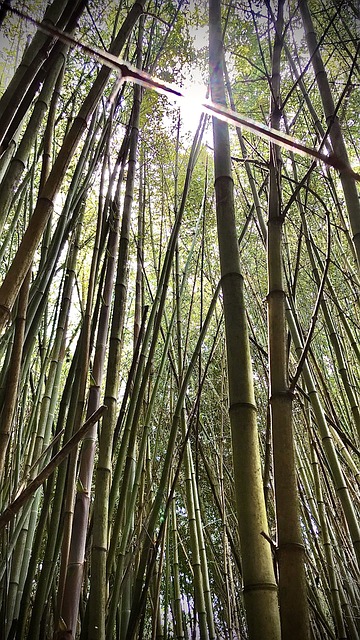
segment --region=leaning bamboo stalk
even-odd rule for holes
[[[52,426],[54,419],[54,411],[59,392],[59,379],[62,369],[65,352],[66,335],[69,318],[70,306],[75,277],[76,262],[79,248],[78,243],[81,227],[80,221],[77,226],[75,237],[70,252],[65,276],[65,280],[54,342],[51,355],[51,360],[46,387],[48,394],[48,399],[45,392],[44,404],[47,408],[46,421]],[[48,593],[49,583],[55,550],[58,540],[58,536],[48,536],[40,575],[37,581],[37,587],[29,627],[29,634],[35,638],[39,637],[42,618],[46,609],[46,601]],[[54,531],[58,529],[61,507],[56,511],[55,503],[59,504],[59,494],[62,500],[65,473],[63,465],[58,474],[56,483],[53,509],[50,515],[51,521],[55,525]],[[60,421],[62,414],[60,410]]]
[[[28,311],[27,334],[33,335],[42,317],[43,305],[47,298],[46,294],[49,289],[61,252],[71,232],[83,215],[87,192],[88,176],[81,182],[82,175],[86,162],[90,162],[91,153],[99,128],[99,119],[95,111],[92,117],[79,159],[75,167],[64,206],[52,236],[47,255],[32,284]],[[89,176],[96,167],[90,165],[89,170]],[[98,146],[101,147],[101,138]]]
[[[108,574],[112,568],[116,552],[118,557],[115,570],[113,587],[110,599],[108,618],[106,622],[107,630],[107,638],[111,639],[115,624],[116,612],[120,598],[122,582],[126,579],[124,572],[124,567],[130,534],[133,524],[133,518],[135,511],[135,506],[141,486],[141,482],[143,477],[149,437],[149,432],[154,403],[156,399],[159,385],[165,364],[167,360],[170,333],[168,333],[156,379],[151,394],[144,420],[144,426],[137,454],[135,474],[130,483],[129,476],[133,466],[134,459],[135,439],[138,433],[138,420],[132,420],[131,430],[128,436],[124,435],[123,439],[127,445],[126,461],[122,481],[122,486],[119,498],[119,504],[112,529],[108,557]],[[126,633],[131,606],[129,602],[128,615],[122,617],[122,632]],[[129,431],[129,427],[126,422],[123,429]],[[117,541],[120,536],[120,543],[117,550]],[[131,485],[131,495],[127,487]],[[125,518],[125,506],[128,514]]]
[[[80,458],[77,488],[75,499],[72,528],[61,609],[58,636],[60,639],[62,633],[61,626],[65,626],[70,633],[74,633],[78,616],[78,609],[82,585],[86,538],[88,527],[88,523],[97,431],[95,423],[83,439]],[[106,349],[106,338],[108,330],[113,283],[114,266],[110,248],[109,258],[105,263],[105,277],[98,293],[98,297],[101,301],[97,331],[94,359],[92,369],[92,381],[89,392],[87,408],[87,415],[91,415],[97,408],[100,402],[100,393]],[[91,323],[95,324],[96,320],[91,320],[95,285],[100,263],[100,255],[103,250],[101,243],[107,239],[102,233],[104,212],[102,199],[100,195],[99,201],[97,223],[90,273],[86,306],[84,317],[84,329],[83,338],[84,362],[81,376],[82,382],[78,402],[78,415],[81,416],[87,376],[87,365],[89,361],[91,340],[90,333]],[[105,154],[103,162],[102,176],[104,176],[109,155]],[[114,241],[114,234],[109,234],[110,241]],[[111,129],[107,128],[109,137]],[[110,123],[113,118],[110,114]]]
[[[195,471],[192,456],[191,449],[188,443],[187,447],[188,451],[184,454],[188,457],[191,470],[191,476],[193,496],[195,517],[198,541],[200,563],[201,567],[204,597],[207,623],[209,631],[209,636],[210,640],[215,640],[216,634],[212,598],[212,594],[210,585],[209,566],[206,550],[204,535],[203,519],[201,513],[201,507]]]
[[[52,508],[52,512],[49,520],[48,529],[49,530],[58,532],[56,536],[48,536],[46,549],[45,549],[41,574],[39,578],[37,591],[35,597],[35,603],[44,611],[47,602],[46,596],[43,603],[39,602],[43,588],[44,580],[50,589],[50,577],[48,571],[54,580],[54,569],[60,548],[63,530],[60,524],[64,515],[64,505],[65,485],[67,470],[66,460],[59,465],[56,481],[55,492]],[[28,611],[31,599],[30,595],[33,589],[35,567],[27,570],[26,578],[18,607],[19,612],[18,629],[18,638],[24,638],[27,626],[28,616]],[[75,366],[77,358],[77,355],[75,351],[73,362],[70,367],[60,403],[57,424],[57,433],[62,432],[62,427],[66,420],[66,415],[69,408],[72,390],[74,383]],[[70,426],[68,423],[64,431],[64,443],[69,439]]]
[[[360,418],[359,403],[356,396],[356,392],[350,381],[349,370],[339,337],[334,325],[327,301],[324,297],[321,302],[321,306],[329,335],[329,339],[334,352],[335,358],[343,385],[350,407],[353,417],[358,436],[360,438]],[[306,233],[306,240],[315,279],[318,284],[319,276],[315,260],[320,263],[319,254],[313,242],[313,252],[309,238],[309,233]]]
[[[50,461],[46,466],[28,485],[17,497],[3,512],[0,516],[0,529],[4,528],[12,519],[21,508],[43,483],[55,470],[59,465],[69,454],[73,448],[77,445],[87,432],[101,417],[106,410],[106,406],[101,406],[93,415],[89,417],[85,423],[78,430],[64,446]]]
[[[120,596],[120,589],[123,578],[123,569],[131,524],[129,517],[124,517],[125,504],[130,514],[134,512],[136,499],[139,491],[149,434],[153,410],[164,368],[167,361],[172,328],[176,318],[176,307],[169,321],[162,356],[144,418],[144,426],[137,456],[137,462],[135,476],[132,486],[131,497],[125,500],[128,483],[128,475],[133,461],[139,416],[138,409],[144,399],[142,394],[139,399],[138,377],[142,370],[142,366],[138,369],[130,405],[124,427],[118,462],[114,475],[114,482],[123,466],[125,453],[121,452],[126,449],[126,459],[118,507],[112,529],[108,557],[108,573],[112,567],[115,555],[117,541],[120,535],[120,530],[122,526],[118,555],[120,559],[117,563],[107,622],[107,637],[111,637],[115,623],[116,610]],[[185,267],[179,294],[180,300],[187,280],[189,267],[193,253],[197,236],[198,224],[195,229],[193,241]],[[160,314],[157,323],[161,321]]]
[[[181,412],[186,392],[205,337],[216,305],[219,291],[219,286],[214,294],[210,304],[198,339],[188,366],[184,373],[184,377],[182,382],[173,416],[165,457],[157,490],[153,501],[146,528],[147,532],[147,536],[143,545],[135,582],[134,587],[133,605],[131,612],[126,640],[132,640],[135,636],[140,613],[145,605],[147,592],[148,581],[147,568],[150,556],[154,561],[155,556],[151,555],[153,549],[152,537],[159,518],[160,511],[166,498],[166,494],[168,487],[168,483],[178,431],[180,426]]]
[[[181,600],[180,576],[179,555],[178,535],[176,509],[175,498],[173,498],[171,508],[171,517],[170,534],[172,541],[172,564],[173,586],[173,594],[172,599],[173,603],[174,629],[177,640],[183,640],[184,636],[183,621],[183,616]]]
[[[4,124],[7,129],[2,141],[0,148],[0,152],[5,149],[16,136],[18,131],[30,108],[31,104],[47,74],[58,57],[58,53],[63,49],[63,43],[50,38],[44,44],[36,56],[26,72],[24,86],[25,91],[21,91],[22,87],[20,85],[20,96],[13,97],[11,103],[3,115],[0,126]],[[74,6],[68,5],[69,9],[65,11],[59,24],[71,31],[77,26],[77,21],[84,9],[85,0],[79,0],[78,4]],[[1,136],[4,131],[4,127],[1,127],[2,131]],[[27,86],[30,79],[31,83]]]
[[[316,497],[318,505],[322,539],[323,543],[326,560],[326,567],[328,575],[331,596],[333,607],[334,616],[336,623],[338,638],[342,640],[347,638],[346,634],[339,594],[338,581],[336,576],[331,542],[328,529],[328,525],[326,513],[326,507],[323,496],[319,473],[317,458],[315,454],[314,447],[312,447],[312,461],[313,473],[315,484]]]
[[[14,549],[11,561],[11,569],[7,594],[7,622],[6,635],[9,636],[11,629],[15,626],[19,613],[17,605],[18,596],[24,581],[22,576],[24,564],[24,554],[27,535],[27,531],[26,527],[22,526],[21,531]],[[27,517],[26,512],[24,515]]]
[[[134,388],[127,414],[127,426],[124,430],[126,437],[122,438],[121,451],[114,471],[112,488],[110,494],[110,514],[116,499],[128,443],[130,433],[129,426],[137,423],[142,406],[142,402],[148,382],[152,365],[152,360],[160,330],[166,297],[172,262],[177,240],[185,210],[188,193],[195,164],[198,156],[204,128],[204,122],[201,118],[193,143],[188,163],[182,197],[177,217],[172,228],[157,288],[143,340],[139,361],[134,382]]]
[[[306,359],[303,368],[303,375],[306,385],[307,390],[315,416],[325,454],[332,473],[334,485],[338,494],[348,526],[358,565],[360,565],[360,530],[353,503],[349,494],[348,484],[342,470],[330,431],[328,427],[324,412],[312,373]],[[294,343],[295,350],[299,354],[303,353],[302,343],[292,309],[288,306],[286,312],[289,327]]]
[[[111,457],[116,400],[118,394],[119,372],[127,295],[130,234],[130,226],[136,169],[141,98],[141,89],[137,86],[134,91],[134,100],[131,127],[128,169],[121,225],[115,294],[114,309],[111,331],[113,342],[115,347],[109,359],[107,375],[106,396],[106,403],[108,407],[108,414],[99,452],[99,460],[97,468],[97,483],[94,508],[94,524],[92,558],[92,574],[94,578],[91,584],[89,606],[89,624],[87,632],[89,638],[105,638],[107,586],[106,565],[109,532],[108,527],[108,503],[110,484],[109,464]],[[113,276],[115,273],[115,257],[116,251],[113,245],[112,252],[114,257],[112,262]],[[111,383],[113,392],[110,399],[108,392]]]
[[[99,73],[70,129],[67,134],[44,187],[38,199],[35,209],[12,264],[9,269],[0,288],[0,331],[4,328],[9,319],[12,308],[46,226],[54,207],[54,199],[59,189],[72,157],[88,124],[90,117],[102,95],[111,71],[108,67],[103,67]],[[138,17],[142,11],[145,0],[138,0],[133,6],[125,19],[111,48],[112,55],[119,55]]]
[[[0,231],[2,230],[12,198],[12,196],[20,180],[22,173],[26,166],[29,154],[37,134],[38,130],[48,108],[53,89],[60,70],[65,63],[64,50],[59,56],[57,60],[51,68],[49,73],[46,78],[38,98],[35,103],[33,112],[21,141],[11,161],[4,177],[1,183],[0,194]]]
[[[11,433],[12,425],[17,401],[21,370],[21,363],[25,330],[25,323],[31,274],[30,269],[28,275],[25,279],[20,291],[17,311],[15,331],[14,342],[12,350],[10,363],[7,374],[5,390],[5,400],[1,415],[0,430],[0,478],[3,476],[6,453]]]
[[[38,69],[42,65],[44,53],[43,49],[46,44],[50,45],[49,38],[42,31],[38,30],[26,50],[20,64],[2,97],[0,103],[0,123],[1,131],[0,136],[2,140],[5,135],[8,127],[20,102],[32,81]],[[44,23],[53,24],[57,23],[66,6],[70,4],[69,0],[54,0],[46,11],[43,19]]]
[[[189,440],[185,445],[184,461],[184,472],[186,504],[190,540],[191,558],[191,562],[193,570],[195,610],[197,617],[199,626],[200,636],[203,640],[209,640],[210,636],[208,626],[202,569],[200,555],[200,549],[198,531],[196,519],[194,489],[192,474],[191,456]],[[181,412],[180,422],[183,439],[185,439],[187,430],[185,419],[184,407]]]

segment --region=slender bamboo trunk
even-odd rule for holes
[[[43,57],[41,52],[46,42],[50,40],[42,31],[38,30],[26,50],[20,64],[6,90],[2,96],[0,102],[0,136],[2,140],[6,133],[8,127],[14,115],[14,107],[17,108],[39,67],[43,61]],[[67,5],[70,5],[69,0],[54,0],[45,12],[43,20],[51,24],[55,24],[61,16]]]
[[[65,353],[66,334],[68,325],[70,305],[75,277],[75,270],[78,251],[78,238],[75,233],[75,240],[69,254],[69,259],[63,292],[58,324],[56,335],[52,352],[52,361],[50,367],[49,376],[47,385],[49,389],[48,393],[52,395],[52,402],[48,409],[47,421],[52,423],[54,415],[51,405],[54,405],[54,399],[57,399],[58,389],[58,378],[60,374]],[[29,632],[34,639],[40,637],[40,625],[42,617],[46,608],[46,601],[49,591],[49,583],[51,571],[54,565],[54,557],[57,541],[57,536],[50,536],[47,541],[41,573],[38,582],[31,619],[29,627]],[[59,472],[57,494],[63,485],[62,478],[64,474],[63,470]],[[61,509],[59,508],[58,513],[53,511],[52,516],[54,524],[59,522]],[[77,226],[77,236],[80,233],[81,225],[80,222]]]
[[[172,540],[172,565],[173,587],[173,609],[175,636],[177,640],[183,640],[184,636],[183,619],[183,615],[181,601],[180,578],[179,555],[177,522],[175,498],[173,498],[171,510],[171,527],[170,532]]]
[[[295,460],[294,435],[292,420],[292,405],[293,395],[289,389],[287,357],[287,331],[285,317],[285,294],[283,284],[282,227],[284,220],[281,209],[280,191],[281,187],[281,162],[280,147],[271,144],[270,153],[268,241],[267,245],[268,267],[268,332],[269,336],[270,408],[272,429],[277,530],[278,541],[276,554],[279,571],[279,597],[281,628],[281,636],[283,640],[307,640],[310,636],[309,615],[307,603],[307,592],[304,562],[305,552],[300,527],[300,517]],[[270,107],[271,125],[274,129],[280,129],[281,111],[280,82],[284,0],[279,0],[272,60],[271,93],[271,103]]]
[[[326,568],[329,579],[329,583],[335,621],[337,632],[337,637],[341,640],[347,639],[339,595],[338,581],[336,575],[332,547],[328,527],[325,504],[319,475],[318,464],[314,450],[312,450],[312,462],[315,485],[317,502],[318,504],[321,532],[326,560]]]
[[[343,508],[344,515],[347,522],[349,534],[352,541],[358,566],[360,565],[360,532],[358,520],[355,512],[354,505],[349,493],[349,487],[339,461],[332,436],[328,426],[313,376],[308,363],[305,361],[303,369],[303,374],[307,390],[315,416],[322,444],[332,475],[334,484]],[[290,331],[292,336],[297,353],[302,353],[302,343],[291,308],[287,307],[286,313]]]
[[[280,629],[276,586],[270,546],[261,533],[268,531],[264,500],[256,418],[256,412],[243,289],[243,279],[240,269],[235,217],[228,128],[226,123],[213,119],[216,209],[227,349],[230,414],[233,450],[235,490],[242,559],[246,614],[250,639],[280,639]],[[221,6],[219,0],[210,0],[210,82],[212,101],[225,105],[225,95],[222,62]]]
[[[26,310],[27,308],[31,273],[30,269],[28,275],[25,279],[20,291],[17,311],[14,342],[11,354],[11,358],[6,380],[5,393],[5,400],[1,415],[0,430],[0,478],[4,477],[3,476],[6,453],[11,433],[18,395],[21,370],[21,363],[25,330]]]
[[[4,177],[1,183],[0,194],[0,231],[2,230],[12,198],[28,161],[28,157],[34,143],[38,130],[48,108],[50,99],[54,88],[55,83],[62,65],[64,65],[64,61],[65,47],[59,55],[57,60],[51,68],[49,73],[46,78],[38,98],[35,103],[33,112],[29,121],[27,128],[15,153],[11,161]]]
[[[181,413],[187,388],[204,339],[214,310],[218,295],[218,290],[216,290],[210,305],[200,334],[187,369],[184,373],[184,378],[182,382],[172,420],[167,448],[157,491],[154,498],[147,522],[146,530],[147,534],[144,540],[135,582],[133,602],[126,639],[133,640],[137,630],[139,619],[143,615],[149,584],[156,557],[157,545],[154,549],[153,537],[159,518],[161,509],[165,508],[167,513],[172,496],[167,497],[169,489],[168,484],[178,430],[180,425]],[[161,526],[158,536],[161,536],[163,530]],[[161,539],[157,536],[156,540],[158,545]]]
[[[185,450],[184,461],[184,474],[186,497],[186,503],[187,515],[189,523],[191,561],[194,574],[194,588],[195,616],[198,621],[200,636],[201,640],[209,640],[210,636],[206,615],[206,609],[203,577],[200,556],[198,530],[196,525],[195,500],[193,488],[191,455],[189,442],[187,442]],[[182,409],[181,418],[181,426],[184,439],[186,435],[186,427],[184,409]]]
[[[75,637],[77,622],[79,602],[83,579],[83,572],[91,490],[97,433],[96,423],[86,435],[83,441],[81,452],[79,469],[78,490],[76,495],[68,563],[61,610],[61,619],[66,626],[67,631]],[[97,409],[100,403],[100,393],[105,356],[106,342],[110,313],[110,305],[112,293],[113,273],[113,261],[110,257],[106,264],[106,274],[101,295],[102,304],[100,310],[94,359],[92,370],[92,382],[89,392],[87,411],[87,418]],[[90,356],[90,335],[87,335],[90,329],[96,278],[99,268],[99,255],[102,250],[101,241],[103,222],[103,204],[100,197],[95,243],[90,272],[90,278],[87,303],[85,315],[85,325],[89,328],[84,334],[84,370],[87,370],[86,364]],[[79,414],[82,408],[82,398],[85,390],[80,390],[79,397],[80,405]],[[104,157],[103,167],[107,166],[107,156]],[[62,632],[58,631],[57,637],[62,639]]]
[[[3,153],[17,133],[29,109],[31,104],[47,74],[58,57],[58,53],[63,49],[63,44],[52,37],[45,36],[42,44],[25,70],[21,79],[3,113],[0,122],[0,153]],[[79,18],[85,7],[85,0],[80,0],[74,3],[68,1],[61,16],[57,22],[57,28],[67,30],[71,32],[77,24]],[[40,38],[44,37],[44,33],[40,33]],[[34,38],[36,42],[37,33]],[[27,50],[24,55],[27,57]]]
[[[136,350],[136,346],[141,326],[141,321],[143,309],[143,273],[144,251],[144,235],[145,187],[144,180],[145,174],[144,159],[144,155],[142,152],[140,160],[139,174],[138,213],[137,244],[137,263],[135,287],[135,298],[134,321],[134,351]]]
[[[100,445],[96,484],[96,495],[94,509],[94,538],[92,554],[92,574],[94,578],[91,583],[90,600],[88,638],[105,640],[107,585],[106,565],[109,533],[108,526],[108,504],[110,488],[110,475],[113,431],[115,424],[115,413],[119,382],[119,370],[121,359],[121,352],[127,295],[130,231],[130,223],[134,191],[136,168],[141,98],[141,88],[137,86],[134,89],[134,98],[130,138],[129,161],[123,212],[121,226],[117,275],[115,287],[115,297],[113,318],[111,330],[112,339],[115,347],[112,351],[109,359],[105,394],[107,399],[108,413],[104,422]],[[143,33],[143,25],[140,21],[139,39],[141,43]]]

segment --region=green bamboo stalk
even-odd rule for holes
[[[199,627],[200,637],[205,640],[209,640],[210,636],[208,627],[204,588],[199,545],[198,531],[195,512],[193,479],[191,466],[191,457],[189,441],[187,441],[184,458],[184,474],[186,497],[186,507],[189,526],[191,557],[191,562],[193,570],[195,611],[197,615]],[[183,438],[186,438],[186,427],[184,409],[182,409],[180,421]]]
[[[143,152],[140,152],[139,183],[138,204],[137,248],[137,263],[135,287],[134,323],[134,350],[135,352],[137,342],[141,328],[141,321],[143,310],[143,277],[144,247],[144,222],[145,198],[144,175],[144,161]]]
[[[49,369],[47,384],[50,393],[49,381],[52,381],[52,391],[47,413],[48,431],[54,420],[55,406],[59,391],[59,379],[65,354],[66,335],[71,301],[75,278],[75,269],[79,249],[78,242],[78,238],[75,238],[70,253],[66,273],[57,329],[51,356],[52,360]],[[53,561],[57,540],[57,535],[48,537],[42,568],[38,581],[29,629],[29,633],[34,639],[39,637],[41,619],[46,608],[46,599],[48,595],[50,575],[53,565]],[[52,516],[59,523],[61,508],[56,515],[53,508]],[[56,486],[57,495],[59,495],[60,487],[63,487],[63,481],[58,478],[59,490]],[[77,233],[80,234],[81,224],[77,224]],[[64,477],[64,472],[60,474]],[[57,527],[53,530],[57,531]]]
[[[114,481],[117,485],[117,478],[123,465],[126,447],[127,451],[126,465],[123,476],[118,508],[113,526],[108,556],[108,572],[113,564],[116,548],[116,543],[120,535],[121,524],[123,526],[118,556],[120,560],[117,564],[113,589],[110,601],[109,615],[107,622],[108,635],[110,639],[114,627],[117,604],[120,596],[120,588],[123,575],[126,551],[130,529],[130,518],[124,518],[125,504],[132,514],[140,485],[140,479],[143,474],[143,466],[148,440],[148,435],[151,422],[152,413],[162,375],[168,356],[169,345],[171,338],[171,330],[175,322],[177,311],[176,306],[169,323],[161,360],[144,419],[144,427],[139,448],[136,472],[131,497],[127,504],[124,497],[127,491],[129,471],[133,461],[136,437],[138,428],[139,410],[141,404],[136,389],[139,382],[135,382],[131,404],[133,408],[129,407],[127,418],[124,427],[124,432],[117,464],[114,475]],[[189,267],[195,246],[199,225],[199,220],[194,231],[194,236],[185,267],[179,294],[180,300],[183,293],[188,274]],[[142,368],[137,370],[137,378],[141,374]],[[161,322],[161,317],[159,313],[157,323]]]
[[[36,477],[29,484],[20,494],[0,515],[0,529],[6,526],[29,498],[41,485],[67,456],[74,446],[76,446],[84,436],[87,430],[92,426],[94,422],[97,422],[104,412],[104,407],[101,407],[91,416],[87,420],[66,444]]]
[[[49,565],[54,569],[57,556],[59,549],[63,531],[59,523],[64,520],[64,506],[65,484],[67,472],[66,459],[59,466],[53,503],[53,507],[48,530],[57,532],[57,534],[48,536],[44,557],[42,570],[39,579],[38,589],[35,597],[36,603],[40,605],[39,600],[43,591],[44,573],[47,574]],[[30,603],[30,595],[33,589],[34,572],[29,570],[26,575],[26,579],[21,597],[18,602],[19,617],[17,639],[24,637],[27,622],[28,610]],[[57,432],[61,432],[63,424],[65,424],[67,411],[71,411],[70,401],[72,389],[74,385],[75,368],[77,360],[77,351],[74,356],[67,378],[60,404],[58,417]],[[70,425],[68,420],[64,433],[64,442],[68,441],[70,437]],[[56,607],[53,607],[53,615],[57,614]],[[45,608],[47,603],[45,600]]]
[[[87,433],[82,446],[79,466],[78,485],[75,500],[72,528],[60,616],[59,627],[56,637],[62,638],[65,630],[75,637],[77,623],[80,594],[83,578],[83,569],[90,502],[90,499],[97,434],[96,423],[92,429]],[[89,393],[87,411],[87,416],[95,411],[100,402],[100,392],[105,355],[105,348],[110,312],[110,305],[112,293],[113,267],[113,261],[111,257],[107,264],[107,271],[103,291],[100,290],[98,295],[102,300],[97,330],[97,338],[92,373],[92,382]],[[99,259],[103,222],[103,207],[100,201],[90,274],[86,307],[84,318],[83,349],[84,348],[82,378],[77,407],[78,418],[82,414],[87,377],[91,346],[90,328],[96,279],[99,267]],[[105,168],[107,161],[106,156],[103,163]]]
[[[89,606],[89,625],[88,630],[89,638],[101,638],[105,640],[105,621],[107,590],[106,579],[106,559],[108,543],[108,500],[110,485],[110,479],[108,471],[112,447],[112,437],[114,425],[114,413],[119,381],[118,372],[121,360],[121,345],[125,314],[125,307],[127,296],[127,278],[129,255],[130,218],[131,216],[137,155],[141,96],[141,89],[137,86],[134,91],[134,99],[131,128],[128,170],[121,227],[113,319],[111,330],[112,336],[116,336],[116,350],[111,355],[111,360],[108,364],[107,384],[105,392],[109,415],[103,428],[102,439],[99,452],[99,460],[97,470],[97,486],[94,509],[94,540],[92,554],[92,574],[94,578],[91,584]],[[110,402],[108,392],[110,375],[113,394]],[[142,39],[143,25],[141,20],[138,41]]]
[[[281,156],[279,147],[270,145],[269,182],[269,210],[267,251],[268,269],[268,315],[270,387],[269,396],[273,444],[274,472],[277,536],[277,558],[279,573],[279,597],[281,628],[281,635],[284,640],[304,640],[310,638],[310,629],[304,561],[305,553],[300,527],[300,515],[297,488],[294,437],[292,418],[292,403],[293,397],[289,387],[286,350],[287,342],[287,331],[285,317],[285,295],[283,282],[282,227],[284,220],[281,209]],[[277,7],[278,11],[275,25],[275,37],[272,56],[271,97],[271,127],[279,130],[281,118],[280,69],[284,20],[283,16],[284,2],[279,0]]]
[[[202,512],[198,490],[196,476],[191,454],[190,446],[189,448],[193,490],[196,525],[199,544],[199,553],[202,573],[203,587],[207,621],[209,632],[209,638],[214,640],[216,637],[216,633],[213,609],[211,587],[210,588],[209,566],[206,549],[204,534],[204,527],[201,512]]]
[[[303,374],[307,390],[315,416],[321,439],[323,448],[332,474],[334,485],[339,497],[348,526],[350,535],[352,541],[358,564],[360,564],[360,533],[359,526],[352,501],[349,494],[348,485],[341,467],[327,423],[314,380],[308,363],[305,361],[303,369]],[[288,306],[286,312],[289,327],[294,344],[295,349],[298,354],[302,352],[302,345],[298,330],[295,321],[292,309]]]
[[[176,640],[184,640],[183,617],[181,602],[180,577],[179,557],[177,519],[175,496],[172,501],[171,512],[171,523],[170,530],[172,541],[172,565],[173,587],[174,629]]]
[[[334,353],[343,385],[350,407],[357,432],[360,438],[360,417],[359,404],[356,397],[356,393],[350,382],[348,366],[345,358],[345,354],[343,349],[330,312],[326,299],[322,298],[321,307],[329,333],[329,337]],[[316,246],[312,242],[313,251],[311,249],[310,244],[311,236],[307,231],[306,238],[309,253],[312,264],[313,271],[316,282],[320,282],[317,268],[314,262],[314,257],[320,265],[320,260]],[[313,257],[313,252],[316,255]]]
[[[28,275],[25,279],[20,292],[17,312],[14,342],[11,354],[11,358],[7,374],[5,390],[5,400],[1,415],[0,430],[0,478],[3,478],[6,453],[11,433],[16,406],[20,380],[21,364],[25,327],[25,323],[31,273],[29,269]]]
[[[39,270],[32,284],[28,311],[27,334],[34,335],[42,317],[45,302],[47,298],[46,294],[49,289],[62,250],[72,230],[82,216],[87,192],[86,188],[94,167],[89,168],[89,173],[82,184],[80,181],[86,162],[91,162],[89,157],[100,127],[99,120],[94,112],[89,128],[79,159],[74,170],[66,200],[51,240],[46,259]]]
[[[33,79],[39,67],[43,61],[43,57],[42,50],[45,44],[49,41],[49,37],[38,29],[30,44],[25,51],[23,58],[9,85],[0,100],[0,109],[1,131],[2,129],[1,140],[5,135],[8,127],[14,115],[14,104],[16,109]],[[71,3],[67,0],[53,0],[50,6],[48,6],[43,19],[45,23],[54,24],[58,21],[66,7]]]
[[[6,107],[0,122],[0,134],[2,141],[0,148],[0,152],[6,149],[11,139],[16,136],[18,130],[26,116],[30,108],[32,102],[53,63],[57,60],[58,54],[63,48],[61,43],[50,37],[45,40],[43,45],[39,50],[30,64],[24,76],[25,80],[17,89],[12,97],[12,101]],[[85,0],[80,0],[75,5],[69,2],[58,22],[58,27],[67,29],[71,32],[77,26],[77,22],[81,15],[85,7]]]
[[[250,638],[280,638],[280,633],[277,594],[270,548],[260,532],[267,532],[267,523],[262,486],[261,470],[256,423],[256,412],[243,292],[243,278],[241,274],[235,220],[228,130],[227,125],[214,119],[213,123],[214,141],[215,185],[217,208],[218,234],[223,294],[228,366],[230,414],[234,464],[234,474],[239,530],[241,544],[246,614]],[[225,105],[225,97],[222,67],[222,43],[220,2],[212,0],[210,4],[210,82],[212,101]]]
[[[0,231],[2,230],[8,211],[12,196],[18,184],[22,174],[26,166],[28,157],[41,123],[49,107],[49,103],[56,80],[65,61],[65,49],[59,56],[46,78],[38,98],[35,103],[33,112],[29,121],[27,128],[3,178],[0,189],[0,208],[1,212],[0,225]]]
[[[337,633],[339,640],[346,639],[346,634],[339,593],[338,583],[334,566],[334,562],[327,522],[326,511],[326,506],[323,498],[323,494],[320,481],[318,466],[314,449],[312,447],[312,463],[319,514],[321,528],[321,532],[326,560],[326,566],[329,578],[330,590]]]
[[[110,515],[117,495],[118,487],[128,444],[129,426],[137,423],[150,373],[152,366],[152,360],[160,328],[166,297],[173,255],[175,250],[177,237],[185,210],[185,206],[193,171],[199,151],[203,130],[203,120],[202,118],[193,142],[188,163],[184,188],[181,202],[177,216],[173,226],[158,284],[143,342],[139,364],[134,382],[134,389],[127,415],[127,428],[125,427],[126,438],[122,438],[122,453],[120,453],[114,473],[112,495],[110,495]],[[145,360],[147,362],[143,370]]]
[[[126,640],[132,640],[135,634],[140,612],[142,612],[144,606],[147,593],[147,580],[143,588],[146,569],[152,548],[152,538],[167,491],[169,475],[172,464],[177,432],[180,426],[181,412],[189,381],[193,373],[194,366],[198,359],[201,347],[207,331],[216,303],[219,290],[217,289],[212,299],[197,342],[187,369],[184,373],[184,377],[182,382],[173,416],[170,433],[160,480],[157,491],[155,495],[147,523],[147,536],[144,541],[138,568],[134,589],[133,603]],[[171,506],[167,502],[167,509]]]

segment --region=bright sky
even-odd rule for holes
[[[189,132],[194,133],[197,127],[201,113],[201,102],[205,101],[206,95],[207,87],[204,83],[200,69],[195,66],[190,69],[186,80],[183,85],[183,88],[189,95],[188,99],[183,100],[180,105],[184,128]],[[208,48],[208,27],[194,27],[190,26],[189,31],[192,38],[194,38],[194,45],[196,49]],[[190,13],[192,5],[194,7],[194,0],[190,1]]]

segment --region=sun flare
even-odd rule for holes
[[[182,123],[185,130],[194,133],[198,125],[202,109],[202,105],[206,98],[207,86],[200,82],[189,83],[188,87],[184,87],[184,97],[179,102]]]

